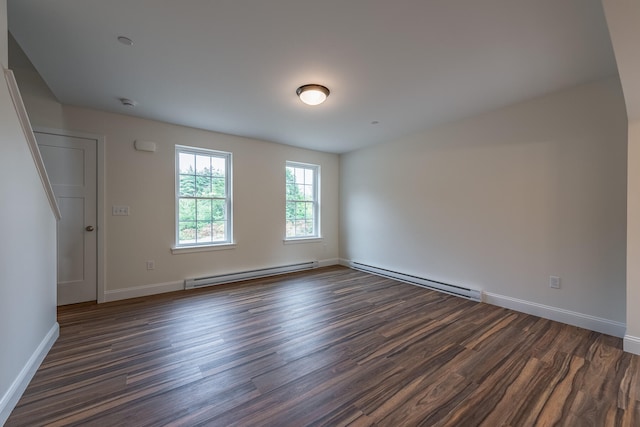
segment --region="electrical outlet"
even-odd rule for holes
[[[119,206],[113,205],[112,208],[112,215],[115,216],[128,216],[129,214],[129,206]]]
[[[146,262],[146,266],[147,270],[154,270],[155,268],[155,261],[153,260],[147,260]]]
[[[549,287],[555,289],[560,289],[560,277],[554,276],[550,276],[549,283]]]

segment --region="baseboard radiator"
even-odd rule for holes
[[[399,272],[368,265],[357,262],[351,262],[350,265],[354,269],[389,278],[449,294],[480,302],[482,297],[481,291],[469,288],[437,281],[424,278]]]
[[[299,263],[282,266],[265,268],[225,274],[197,278],[185,279],[185,289],[191,289],[221,284],[266,277],[311,269],[318,267],[318,261],[311,261],[309,262]]]

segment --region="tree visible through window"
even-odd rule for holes
[[[319,179],[319,166],[292,162],[286,162],[286,239],[319,237],[319,199],[318,195]]]
[[[176,168],[177,172],[176,193],[177,228],[176,233],[177,246],[205,245],[210,244],[231,243],[231,200],[230,177],[231,157],[230,153],[181,146],[176,146]]]

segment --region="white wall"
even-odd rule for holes
[[[485,291],[538,304],[542,304],[617,322],[625,322],[626,126],[624,104],[618,80],[611,79],[566,90],[497,111],[437,128],[422,134],[344,155],[341,160],[341,254],[344,258],[451,283],[480,288]],[[562,288],[555,291],[548,286],[550,275],[560,276]]]
[[[336,156],[123,116],[60,105],[34,70],[15,70],[32,119],[39,126],[73,129],[107,136],[107,291],[116,292],[149,284],[178,281],[187,276],[239,270],[307,259],[332,259],[338,256],[337,208],[338,176],[342,172],[340,212],[341,257],[478,288],[492,293],[625,323],[625,250],[626,132],[623,103],[618,80],[609,80],[567,90],[370,149],[343,155],[339,174]],[[235,152],[237,250],[202,254],[170,255],[169,248],[173,242],[173,173],[173,143],[190,144]],[[274,166],[287,160],[306,161],[323,165],[323,225],[325,244],[282,246],[281,202],[255,216],[255,200],[279,196],[281,166]],[[132,150],[133,139],[155,140],[160,146],[156,154],[139,153]],[[111,204],[130,204],[131,218],[110,217]],[[563,277],[560,292],[548,289],[549,274]],[[149,273],[143,268],[145,259],[155,259],[158,270]]]
[[[640,120],[640,80],[638,76],[640,72],[640,58],[637,54],[638,44],[640,37],[640,29],[638,25],[640,18],[640,2],[635,1],[603,0],[603,7],[616,60],[619,75],[624,93],[627,115],[630,121]]]
[[[312,260],[338,262],[338,205],[339,159],[337,155],[318,152],[262,141],[81,108],[60,105],[34,70],[16,68],[16,75],[33,125],[86,132],[105,136],[106,142],[106,278],[105,287],[108,299],[132,296],[139,287],[161,284],[158,288],[147,289],[147,293],[175,289],[179,282],[186,278],[254,269]],[[175,144],[207,148],[233,152],[234,237],[238,247],[228,250],[173,255],[170,251],[175,239],[174,225],[175,187]],[[287,160],[321,165],[321,226],[323,242],[284,245],[284,169]],[[157,153],[136,152],[132,144],[137,139],[157,142]],[[111,215],[111,205],[130,205],[130,217],[116,217]],[[155,260],[155,271],[147,271],[145,260]]]
[[[629,121],[628,128],[628,184],[627,201],[628,205],[627,214],[627,282],[626,296],[627,318],[627,327],[624,344],[625,351],[640,355],[640,307],[638,303],[640,299],[640,254],[640,119]],[[640,80],[637,76],[633,76],[636,80]],[[640,105],[636,106],[640,110]]]
[[[5,421],[38,364],[40,357],[45,355],[51,340],[57,331],[55,304],[56,257],[55,252],[55,220],[38,175],[15,111],[3,75],[0,79],[0,198],[2,205],[0,212],[0,234],[2,241],[0,248],[0,426]],[[0,6],[0,56],[2,69],[6,68],[6,1],[1,1]]]
[[[8,48],[7,39],[8,35],[7,18],[7,13],[6,0],[0,0],[0,62],[6,67],[8,63]]]
[[[627,291],[626,295],[627,307],[627,328],[624,346],[624,350],[640,355],[640,307],[638,303],[640,299],[640,254],[640,119],[629,121],[628,152],[628,186],[627,201],[628,205],[627,216]],[[640,109],[640,104],[635,108]],[[635,79],[639,80],[636,74]]]
[[[632,1],[603,0],[604,9],[623,89],[628,119],[628,182],[627,201],[628,205],[627,216],[627,326],[624,345],[625,350],[640,355],[640,311],[637,303],[640,299],[640,238],[640,58],[637,53],[637,47],[640,42],[640,29],[637,24],[640,20],[640,3]]]

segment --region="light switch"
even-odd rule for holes
[[[113,205],[112,208],[112,215],[115,216],[128,216],[129,214],[129,206],[119,206]]]

